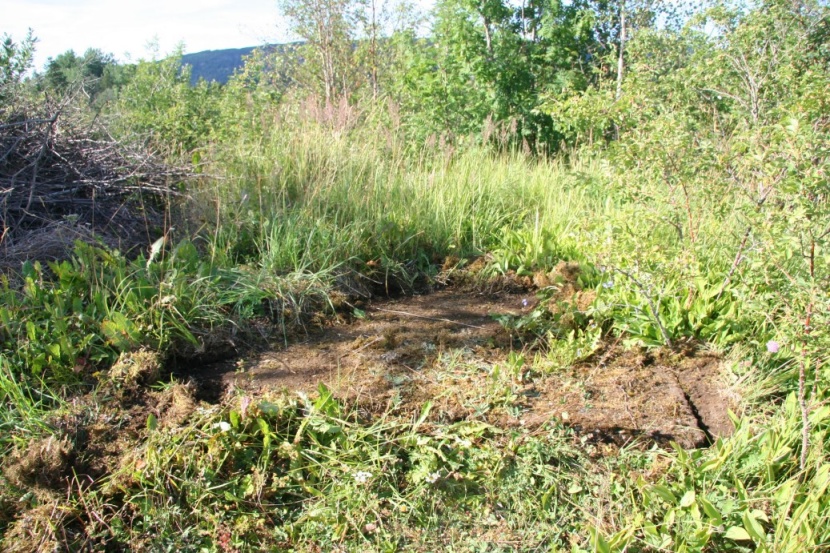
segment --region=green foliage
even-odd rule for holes
[[[120,137],[127,141],[147,141],[171,153],[189,153],[209,140],[219,120],[219,84],[202,82],[190,87],[190,68],[181,66],[181,52],[163,59],[141,60],[137,63],[132,77],[120,90],[113,109],[117,116],[114,122]]]
[[[97,368],[106,367],[121,352],[144,346],[162,350],[198,342],[191,330],[209,328],[223,319],[221,303],[215,299],[221,278],[200,260],[192,244],[183,241],[167,255],[158,255],[129,261],[117,253],[78,243],[72,260],[49,264],[51,276],[47,277],[39,264],[25,263],[22,273],[24,284],[20,291],[11,288],[6,281],[2,292],[4,301],[0,310],[3,356],[16,375],[29,381],[41,379],[54,384],[76,383]]]
[[[110,54],[105,54],[96,49],[88,49],[83,56],[66,59],[53,68],[51,59],[44,77],[48,85],[65,94],[76,88],[81,88],[94,109],[99,112],[104,110],[112,104],[116,99],[120,90],[130,82],[136,72],[136,66],[131,64],[118,64]],[[56,62],[68,54],[75,54],[71,51],[60,56],[54,60]],[[55,80],[50,83],[50,78]]]
[[[59,93],[66,93],[73,87],[81,88],[92,100],[100,93],[113,85],[113,76],[116,64],[111,54],[107,55],[96,49],[89,49],[81,56],[77,56],[73,50],[69,50],[53,59],[49,58],[43,78],[47,87]]]
[[[542,228],[539,222],[539,213],[535,216],[536,222],[533,228],[519,230],[509,227],[505,227],[499,232],[497,242],[491,247],[490,252],[493,258],[491,269],[504,274],[513,271],[520,276],[528,276],[541,269],[547,269],[553,267],[561,260],[572,260],[578,258],[577,248],[573,245],[563,245],[559,243],[560,237],[564,234],[561,229]]]
[[[120,136],[147,139],[169,151],[186,150],[207,176],[193,185],[187,209],[198,231],[174,247],[161,240],[135,260],[84,244],[64,263],[24,265],[18,288],[5,281],[0,294],[0,396],[7,411],[0,420],[2,451],[49,428],[38,423],[52,403],[49,386],[75,383],[112,362],[119,353],[144,346],[163,351],[200,347],[209,330],[229,319],[269,316],[283,330],[306,313],[330,308],[332,290],[406,290],[448,256],[486,256],[489,273],[531,278],[567,260],[583,268],[577,283],[549,282],[538,291],[539,304],[521,316],[501,318],[507,329],[541,348],[537,361],[515,351],[489,374],[486,404],[520,405],[522,375],[584,363],[606,338],[653,347],[700,342],[726,356],[725,380],[741,372],[740,388],[749,398],[734,435],[696,451],[620,451],[616,458],[597,461],[553,422],[532,436],[470,420],[449,424],[431,423],[429,403],[414,423],[384,414],[368,420],[339,404],[325,388],[313,399],[266,401],[200,411],[193,424],[171,430],[153,413],[135,463],[124,465],[108,482],[77,493],[108,506],[114,539],[151,548],[311,547],[396,550],[488,547],[481,526],[510,529],[523,537],[516,550],[818,551],[828,543],[827,352],[830,347],[828,259],[828,11],[823,2],[766,1],[755,7],[705,6],[693,18],[657,24],[658,5],[591,2],[513,4],[448,0],[439,4],[431,37],[404,31],[374,45],[396,52],[386,77],[375,81],[398,103],[298,101],[292,85],[333,98],[366,88],[373,59],[349,18],[359,5],[294,5],[312,41],[291,60],[257,52],[227,86],[191,85],[177,58],[138,62],[133,78],[120,89],[115,114]],[[32,38],[18,47],[7,38],[0,76],[18,92],[31,57]],[[561,140],[587,149],[569,151],[569,162],[521,154],[517,145],[554,150]],[[69,84],[80,66],[75,56],[54,60],[53,87]],[[618,98],[615,69],[621,45],[621,8],[631,26],[623,55],[624,77]],[[329,35],[308,25],[329,14],[337,17]],[[454,146],[474,134],[470,142],[496,143],[503,149]]]
[[[311,75],[317,81],[311,89],[322,95],[328,103],[350,95],[359,85],[353,59],[354,23],[360,4],[352,0],[281,0],[280,7],[283,13],[291,21],[293,31],[305,40],[306,44],[300,48],[303,70]]]
[[[419,544],[428,549],[440,542],[431,534],[450,522],[473,529],[482,522],[482,512],[488,525],[504,518],[512,521],[529,520],[552,534],[542,541],[561,544],[566,531],[579,524],[579,512],[566,509],[575,477],[566,467],[575,466],[579,454],[568,446],[560,429],[533,437],[503,431],[484,423],[463,422],[432,431],[427,421],[433,405],[427,403],[415,421],[382,418],[372,423],[362,422],[321,387],[316,397],[295,399],[236,397],[229,408],[203,410],[184,431],[171,431],[156,421],[148,426],[146,445],[113,476],[105,489],[88,494],[84,500],[96,505],[123,498],[105,540],[112,545],[186,549],[221,548],[223,543],[245,550],[293,545],[299,549],[341,547],[356,549],[404,550]],[[422,537],[400,535],[401,527],[419,528]],[[533,542],[541,536],[530,530],[526,537]],[[541,496],[544,502],[534,504],[527,499]]]
[[[827,501],[826,490],[830,482],[830,467],[817,448],[812,451],[809,467],[804,473],[794,470],[793,456],[798,447],[800,419],[796,395],[791,393],[786,400],[781,411],[771,417],[764,427],[758,428],[745,421],[737,422],[736,434],[728,440],[719,440],[708,450],[688,452],[676,447],[670,471],[656,484],[641,478],[637,481],[638,505],[629,516],[639,530],[635,533],[621,531],[618,535],[629,535],[625,542],[631,544],[633,537],[647,547],[658,549],[670,547],[673,551],[697,551],[715,547],[729,550],[750,547],[757,551],[790,551],[819,550],[828,539],[826,525]],[[826,434],[828,410],[823,407],[812,414],[811,419],[818,437]]]
[[[555,80],[561,89],[580,90],[586,85],[588,68],[584,65],[593,41],[588,17],[581,3],[567,4],[556,2],[512,6],[498,0],[481,3],[451,0],[437,4],[432,35],[429,40],[414,41],[412,52],[404,65],[398,95],[419,137],[447,132],[460,136],[482,132],[484,142],[509,143],[550,150],[556,149],[561,136],[554,132],[550,115],[539,110],[541,89]]]
[[[13,107],[21,92],[21,86],[25,76],[32,66],[35,47],[37,40],[34,36],[33,31],[29,29],[27,36],[19,43],[14,42],[11,36],[4,32],[0,46],[0,103],[5,110]]]

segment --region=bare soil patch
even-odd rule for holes
[[[734,429],[727,413],[734,402],[722,380],[723,362],[716,356],[702,352],[688,352],[681,354],[665,351],[652,352],[639,350],[626,351],[617,346],[610,345],[587,362],[574,367],[567,372],[538,379],[530,387],[536,393],[528,419],[533,424],[551,415],[574,427],[594,442],[622,445],[634,438],[664,444],[674,441],[686,448],[706,446],[716,437],[730,435]],[[550,406],[551,412],[545,413],[544,405]]]
[[[427,400],[433,403],[430,418],[437,422],[478,419],[504,428],[521,427],[532,430],[551,423],[572,427],[583,442],[620,446],[638,440],[645,444],[676,442],[688,448],[707,445],[715,437],[731,434],[732,426],[726,411],[733,403],[722,381],[723,364],[717,356],[706,352],[626,351],[618,344],[608,344],[588,360],[565,371],[545,372],[544,352],[526,352],[492,316],[519,313],[530,308],[535,299],[532,292],[473,293],[468,290],[445,289],[426,295],[371,302],[365,309],[366,317],[316,331],[294,344],[238,359],[190,369],[187,374],[197,379],[204,394],[218,401],[224,394],[236,392],[256,395],[268,391],[313,394],[322,383],[340,398],[369,412],[393,411],[406,417],[418,414]]]

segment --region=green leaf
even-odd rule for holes
[[[22,276],[26,279],[33,279],[37,278],[37,274],[38,272],[35,264],[33,264],[30,260],[26,260],[22,265],[21,270]]]
[[[54,343],[49,345],[47,349],[49,350],[49,352],[55,360],[59,360],[61,356],[61,349],[59,344],[58,343]]]
[[[271,433],[270,428],[268,424],[265,420],[261,418],[257,418],[257,422],[261,431],[263,434],[263,447],[265,450],[269,449],[271,441]]]
[[[817,426],[825,421],[830,415],[830,406],[826,405],[816,409],[810,414],[809,421],[813,427]]]
[[[141,335],[136,325],[123,314],[119,312],[113,312],[110,317],[104,320],[101,324],[102,331],[111,343],[120,349],[125,350],[137,344]]]
[[[595,553],[611,553],[611,548],[609,544],[602,535],[602,534],[598,529],[591,528],[592,540]]]
[[[752,541],[752,539],[748,533],[741,527],[734,526],[727,529],[724,535],[727,539],[730,539],[736,541]]]
[[[765,512],[761,510],[757,509],[753,509],[750,514],[755,520],[759,520],[764,522],[769,523],[769,518]]]
[[[744,527],[757,544],[761,544],[765,542],[766,537],[763,528],[752,513],[745,511],[742,516],[742,520],[744,524]]]
[[[712,520],[715,525],[721,524],[722,519],[722,515],[714,505],[705,498],[701,497],[699,500],[705,514]]]
[[[542,495],[541,502],[541,506],[543,510],[547,510],[550,504],[550,500],[553,494],[558,490],[558,486],[554,485],[549,487],[547,491]]]
[[[30,365],[31,369],[34,374],[40,374],[43,368],[46,364],[46,357],[45,353],[40,353],[30,360]]]
[[[427,401],[423,406],[419,417],[413,426],[413,431],[419,427],[428,417],[433,407],[433,401]]]
[[[148,430],[152,431],[156,430],[158,426],[158,422],[157,417],[153,414],[152,413],[148,415],[146,426]]]
[[[694,490],[688,490],[683,496],[680,501],[680,507],[687,508],[694,504],[696,495]]]
[[[265,415],[274,416],[279,416],[281,411],[279,406],[271,402],[265,401],[261,401],[258,405],[259,410]]]
[[[657,484],[651,487],[652,491],[658,495],[662,499],[667,503],[671,505],[677,505],[677,498],[666,486]]]
[[[721,457],[717,457],[704,462],[700,467],[700,471],[705,472],[714,470],[718,469],[722,465],[722,461]]]

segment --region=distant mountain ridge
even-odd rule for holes
[[[302,43],[271,44],[234,49],[210,50],[182,55],[182,64],[191,66],[191,84],[196,84],[201,78],[209,82],[214,81],[221,84],[225,84],[233,74],[235,70],[242,67],[244,63],[244,57],[250,55],[255,49],[264,49],[281,53]]]
[[[182,63],[192,67],[191,83],[196,84],[201,78],[208,82],[213,81],[223,84],[227,82],[237,68],[241,68],[244,62],[244,57],[252,53],[258,46],[236,49],[210,50],[182,55]],[[277,45],[266,45],[265,48],[275,48]]]

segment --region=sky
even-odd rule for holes
[[[25,38],[28,28],[33,28],[36,39],[35,69],[41,71],[48,60],[70,49],[81,55],[87,48],[97,48],[123,62],[150,57],[149,43],[157,39],[160,54],[171,53],[181,41],[185,45],[185,53],[260,45],[266,43],[279,43],[294,39],[278,12],[276,0],[140,0],[0,0],[0,34],[9,34],[16,43]]]

